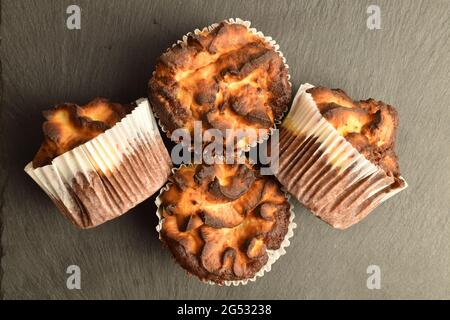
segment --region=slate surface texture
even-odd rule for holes
[[[450,1],[265,1],[171,1],[3,0],[1,4],[1,51],[2,73],[1,132],[2,136],[1,241],[1,296],[5,299],[29,298],[72,299],[102,298],[195,299],[274,299],[359,298],[363,299],[398,298],[450,298],[450,21]],[[146,95],[146,87],[157,57],[169,46],[187,32],[232,16],[252,21],[253,26],[274,38],[279,44],[288,61],[295,90],[304,82],[342,88],[356,99],[374,97],[395,105],[400,115],[397,149],[403,176],[408,180],[409,188],[384,204],[362,222],[345,231],[334,230],[316,218],[300,205],[296,205],[298,227],[288,251],[263,278],[246,286],[224,287],[206,285],[189,276],[173,262],[169,252],[163,249],[157,237],[154,197],[120,218],[91,230],[79,231],[64,219],[45,195],[22,170],[25,164],[32,159],[41,141],[41,111],[59,102],[68,101],[83,103],[97,96],[104,96],[116,101],[127,102]],[[66,269],[71,263],[81,267],[81,290],[67,290],[66,285]],[[81,6],[81,30],[68,30],[66,9],[71,3]],[[381,290],[369,290],[366,285],[368,265],[379,265],[381,272]],[[373,3],[381,8],[381,30],[370,30],[367,26],[367,7]]]

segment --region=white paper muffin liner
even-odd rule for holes
[[[281,126],[280,133],[280,146],[279,169],[276,176],[285,188],[316,215],[336,228],[344,229],[361,220],[377,206],[386,200],[407,187],[406,181],[401,177],[404,183],[402,187],[395,185],[394,178],[387,176],[383,169],[375,165],[358,152],[321,114],[311,95],[305,91],[315,86],[308,84],[302,84],[299,89],[294,99],[291,109]]]
[[[170,47],[172,48],[180,44],[187,44],[188,37],[192,35],[197,35],[201,33],[206,31],[210,32],[220,25],[221,22],[232,24],[239,24],[244,26],[253,34],[265,40],[265,42],[269,44],[281,58],[288,72],[287,76],[289,85],[292,89],[292,84],[290,81],[289,67],[283,54],[280,50],[280,48],[276,41],[269,36],[265,36],[262,32],[250,27],[252,22],[238,18],[229,18],[217,23],[212,24],[202,29],[197,29],[184,35],[181,40],[179,40]],[[257,140],[253,141],[249,144],[238,151],[240,152],[247,152],[258,144],[263,142],[267,140],[277,128],[285,114],[286,114],[289,108],[286,108],[282,115],[274,121],[274,125],[265,135],[261,136]],[[170,138],[170,134],[156,114],[154,115],[158,118],[158,123],[162,131]],[[171,49],[170,48],[166,50],[166,52]],[[154,75],[155,71],[151,74]]]
[[[171,168],[171,160],[162,140],[154,117],[147,99],[139,99],[134,110],[111,128],[89,141],[53,159],[51,164],[42,167],[34,168],[31,161],[24,169],[53,201],[60,210],[72,223],[81,228],[90,228],[121,215],[156,192],[167,181]]]
[[[280,245],[280,249],[272,250],[267,249],[268,259],[267,263],[256,273],[254,277],[248,279],[231,281],[225,281],[223,285],[226,286],[234,286],[245,285],[249,283],[257,280],[257,278],[264,276],[264,274],[270,271],[272,266],[280,257],[286,253],[286,249],[290,244],[290,240],[294,234],[294,229],[298,226],[294,221],[295,215],[294,211],[294,207],[291,201],[290,196],[286,191],[282,189],[289,203],[290,207],[289,211],[290,213],[288,229],[284,239]],[[160,198],[163,193],[169,189],[173,182],[167,182],[165,186],[161,189],[158,196],[155,201],[157,209],[158,224],[156,227],[160,240],[164,241],[161,236],[160,232],[161,232],[163,222],[161,202]],[[176,168],[172,168],[172,175],[181,168],[193,165],[187,165],[183,164]],[[203,282],[210,285],[215,285],[222,286],[222,284],[218,284],[212,281],[205,281],[198,279]]]

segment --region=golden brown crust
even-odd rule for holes
[[[345,92],[339,89],[330,89],[322,87],[315,87],[307,90],[312,96],[324,118],[335,127],[338,132],[371,162],[381,167],[390,176],[399,178],[400,174],[395,149],[396,132],[398,125],[398,115],[395,109],[381,101],[376,101],[372,99],[357,102],[352,100]]]
[[[281,190],[279,184],[273,177],[261,176],[248,164],[227,165],[223,164],[216,164],[212,166],[200,165],[181,168],[169,179],[174,183],[160,195],[163,223],[160,235],[173,254],[178,263],[188,271],[203,280],[210,280],[220,284],[228,280],[239,280],[252,278],[268,261],[267,249],[278,249],[288,230],[290,207],[285,195]],[[230,191],[233,187],[237,191]]]
[[[194,120],[202,121],[202,129],[215,128],[221,130],[270,129],[274,124],[275,120],[279,119],[287,109],[291,94],[287,70],[280,55],[262,38],[249,32],[244,25],[229,23],[221,23],[211,31],[189,36],[186,44],[178,44],[166,52],[158,59],[155,72],[149,83],[149,96],[153,107],[162,124],[168,131],[169,136],[176,128],[185,128],[192,133]]]
[[[101,98],[97,98],[83,106],[79,106],[73,103],[66,103],[58,105],[53,110],[44,111],[43,114],[46,120],[43,124],[44,140],[33,160],[33,167],[35,168],[44,166],[50,164],[53,159],[58,156],[94,138],[113,126],[132,110],[132,106],[112,103],[105,99]]]

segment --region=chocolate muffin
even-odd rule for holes
[[[44,140],[34,159],[26,166],[25,170],[49,196],[64,215],[79,228],[87,228],[95,226],[121,215],[156,192],[167,181],[171,168],[171,160],[159,134],[156,122],[145,98],[129,105],[112,103],[105,99],[98,98],[81,107],[73,103],[65,103],[43,113],[46,120],[43,125]]]
[[[406,187],[406,183],[401,176],[395,150],[396,132],[398,125],[398,114],[393,107],[383,102],[371,99],[360,101],[353,101],[343,90],[301,85],[291,109],[280,129],[280,149],[279,170],[276,176],[285,188],[316,215],[334,227],[341,229],[347,228],[361,220],[382,202]]]
[[[262,274],[279,256],[285,241],[292,233],[290,205],[278,182],[273,177],[261,176],[249,164],[215,164],[211,166],[203,165],[182,166],[168,179],[171,183],[165,188],[157,199],[158,213],[161,219],[158,229],[161,239],[169,248],[177,262],[190,273],[205,281],[209,281],[218,284],[248,280]]]
[[[163,54],[157,61],[155,71],[149,82],[149,95],[152,107],[169,137],[175,129],[183,128],[193,135],[196,120],[201,124],[202,130],[211,129],[219,129],[225,139],[227,128],[229,133],[228,139],[223,143],[232,142],[238,131],[248,133],[245,137],[239,138],[235,148],[245,148],[267,137],[276,123],[287,109],[291,98],[291,86],[289,81],[288,70],[283,57],[274,41],[249,27],[250,23],[239,20],[229,20],[190,34]]]

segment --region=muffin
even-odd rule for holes
[[[24,169],[48,195],[60,210],[72,223],[81,228],[90,228],[121,215],[156,192],[166,182],[171,170],[171,160],[158,131],[157,125],[146,98],[129,105],[113,103],[101,98],[97,98],[82,107],[72,103],[65,103],[43,113],[46,120],[43,124],[44,140],[34,159]]]
[[[230,165],[225,164],[181,166],[169,179],[170,183],[164,188],[156,201],[160,222],[157,228],[161,239],[172,253],[175,259],[187,272],[196,276],[205,282],[230,285],[246,284],[249,280],[253,280],[270,270],[270,266],[280,255],[285,253],[284,249],[289,243],[288,239],[292,236],[295,225],[292,221],[294,216],[286,195],[274,177],[262,176],[247,163]]]
[[[231,19],[189,34],[158,58],[153,75],[149,82],[149,97],[153,109],[160,120],[160,124],[170,138],[175,129],[184,129],[193,137],[196,123],[201,125],[201,133],[208,129],[217,129],[222,135],[223,143],[233,142],[235,137],[237,141],[232,147],[239,149],[245,149],[268,137],[271,131],[287,109],[291,98],[291,85],[289,81],[288,68],[283,57],[274,41],[270,38],[250,27],[250,23]],[[239,136],[238,132],[245,132],[245,137]]]
[[[407,184],[400,174],[397,157],[395,150],[396,132],[398,125],[398,114],[393,107],[383,102],[370,99],[358,102],[352,100],[343,90],[317,87],[307,84],[301,86],[295,98],[290,111],[280,128],[279,168],[276,176],[284,187],[317,216],[335,228],[344,229],[358,222],[384,201],[405,188]]]

